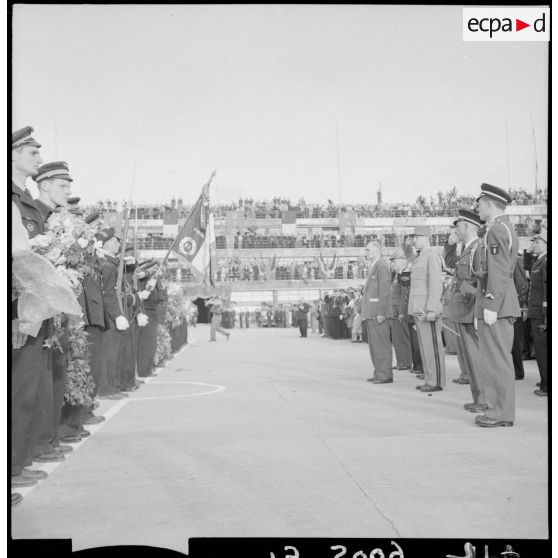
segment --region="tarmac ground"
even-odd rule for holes
[[[428,395],[414,390],[418,379],[408,371],[394,370],[394,384],[375,385],[365,380],[373,374],[367,345],[326,338],[310,333],[301,339],[297,329],[233,329],[230,341],[219,335],[217,343],[209,343],[209,326],[201,324],[189,330],[189,344],[133,394],[121,401],[103,401],[97,412],[108,420],[88,428],[91,432],[62,463],[33,464],[50,475],[34,487],[18,490],[25,500],[12,508],[12,537],[30,539],[71,538],[74,550],[111,545],[149,545],[187,552],[190,537],[379,537],[544,539],[548,537],[548,400],[532,394],[539,377],[535,361],[525,361],[525,380],[516,381],[516,424],[511,428],[479,428],[462,404],[471,400],[470,387],[450,381],[460,375],[456,356],[446,356],[447,390]]]

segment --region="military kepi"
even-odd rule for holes
[[[38,170],[37,177],[36,175],[35,180],[38,184],[41,180],[56,178],[64,179],[69,181],[73,181],[69,173],[69,168],[67,162],[62,161],[43,164]]]
[[[27,126],[23,128],[12,133],[12,149],[16,149],[20,147],[26,146],[30,146],[40,148],[41,146],[31,135],[34,130],[31,126]]]
[[[458,209],[458,217],[452,222],[455,226],[458,222],[465,221],[477,226],[481,226],[483,222],[478,214],[473,211],[466,209]]]
[[[477,203],[481,198],[488,198],[498,202],[505,205],[510,204],[512,200],[511,196],[507,192],[501,188],[485,183],[481,184],[481,194],[476,198]]]
[[[432,228],[428,226],[422,225],[418,225],[417,227],[416,225],[412,234],[414,236],[425,236],[430,238],[432,234]]]

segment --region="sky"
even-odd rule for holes
[[[455,186],[461,193],[476,194],[482,182],[531,191],[547,187],[548,81],[548,42],[463,42],[462,37],[462,8],[454,6],[215,5],[17,5],[13,7],[12,129],[32,125],[45,162],[67,160],[74,180],[73,191],[84,203],[132,197],[134,203],[164,203],[177,196],[192,204],[213,170],[218,169],[211,191],[212,200],[223,204],[240,198],[269,199],[277,196],[310,202],[374,203],[381,182],[384,202],[414,202],[419,195],[432,196]],[[535,174],[535,141],[539,170]]]

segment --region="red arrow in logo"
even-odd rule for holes
[[[523,21],[516,18],[516,31],[519,31],[525,28],[530,26],[530,24],[526,23]]]

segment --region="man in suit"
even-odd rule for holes
[[[465,403],[463,408],[474,413],[483,413],[487,407],[482,381],[483,375],[481,371],[483,364],[480,353],[478,333],[475,328],[474,321],[474,312],[477,289],[477,279],[473,274],[471,262],[480,240],[478,233],[481,223],[480,217],[475,212],[465,209],[460,209],[458,218],[454,221],[456,235],[463,244],[463,249],[456,259],[454,276],[451,286],[451,296],[449,305],[450,319],[455,325],[459,334],[457,338],[457,350],[458,360],[463,376],[468,378],[473,400],[472,403]]]
[[[515,376],[515,380],[523,380],[525,376],[523,362],[523,328],[521,319],[514,320],[514,335],[512,349],[512,358],[514,366]],[[521,308],[527,306],[527,301],[529,289],[529,280],[523,265],[523,259],[518,252],[514,269],[514,283],[518,297],[519,304]]]
[[[369,350],[374,369],[373,377],[367,380],[376,384],[393,383],[393,374],[392,370],[393,356],[390,335],[389,323],[386,318],[389,311],[391,288],[391,273],[388,266],[381,256],[381,245],[374,241],[368,243],[365,248],[365,256],[369,263],[370,272],[363,288],[361,308],[361,318],[367,329]]]
[[[528,298],[528,316],[531,323],[531,327],[535,348],[535,354],[541,379],[540,389],[533,391],[538,396],[544,397],[548,396],[549,385],[547,377],[547,306],[547,229],[542,229],[533,236],[531,250],[539,256],[531,269],[531,283]]]
[[[441,332],[442,300],[442,260],[440,255],[430,246],[431,228],[427,226],[416,226],[414,230],[414,245],[419,253],[412,266],[408,308],[408,313],[414,317],[424,371],[424,385],[416,386],[420,391],[429,393],[442,390],[446,387],[445,360]]]
[[[504,213],[506,206],[511,202],[511,198],[505,190],[483,182],[477,202],[480,218],[486,222],[486,232],[473,257],[474,272],[478,279],[475,306],[475,316],[478,322],[479,344],[483,366],[483,378],[482,383],[485,387],[487,409],[485,414],[476,417],[475,422],[478,426],[486,427],[513,426],[515,418],[515,377],[511,353],[514,333],[513,323],[521,314],[513,276],[518,250],[518,239],[513,227]]]

